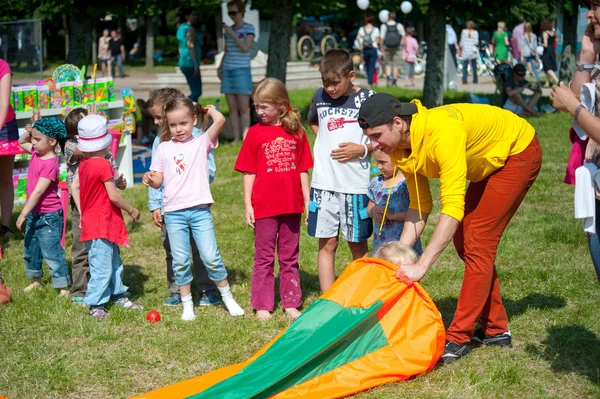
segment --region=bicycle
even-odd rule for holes
[[[327,26],[313,26],[311,33],[304,35],[298,40],[297,47],[297,53],[300,58],[305,61],[311,60],[318,54],[324,55],[329,50],[337,47],[337,41],[332,34],[332,29]],[[318,41],[318,46],[316,43]]]

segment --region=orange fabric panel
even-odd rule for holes
[[[286,329],[275,336],[272,340],[247,360],[243,362],[221,368],[200,376],[183,381],[137,396],[131,399],[183,399],[196,394],[236,374],[250,363],[260,356],[278,339],[285,333]]]

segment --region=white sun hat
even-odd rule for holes
[[[112,135],[108,132],[106,119],[99,115],[88,115],[79,121],[78,126],[78,149],[82,152],[95,152],[106,148],[110,146],[112,142]]]

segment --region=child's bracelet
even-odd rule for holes
[[[363,156],[359,157],[359,159],[364,160],[368,155],[368,148],[366,144],[362,144],[362,145],[364,148],[364,152]]]

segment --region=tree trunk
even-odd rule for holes
[[[563,35],[563,49],[568,45],[570,45],[573,52],[575,54],[577,46],[576,47],[577,41],[578,5],[580,3],[576,0],[568,0],[571,4],[572,16],[565,12],[564,16]]]
[[[152,16],[146,16],[146,44],[145,48],[146,56],[146,67],[154,67],[154,57],[153,59],[154,51],[154,20]]]
[[[294,0],[272,0],[272,12],[274,17],[271,23],[268,54],[267,73],[267,77],[274,77],[285,83],[286,77],[287,62],[289,57],[289,50],[291,31],[292,13],[294,4]]]
[[[423,103],[426,107],[430,108],[442,105],[444,90],[443,84],[445,44],[445,27],[446,5],[442,0],[430,1],[427,23],[429,29],[426,37],[427,47],[427,54],[423,96]]]
[[[88,64],[91,60],[92,38],[92,34],[91,30],[92,22],[87,11],[89,3],[84,0],[74,0],[71,10],[69,38],[69,49],[67,59],[68,63],[81,67]]]
[[[62,15],[62,29],[64,34],[65,44],[65,55],[64,59],[66,60],[68,56],[69,50],[69,40],[68,17],[64,12]]]

